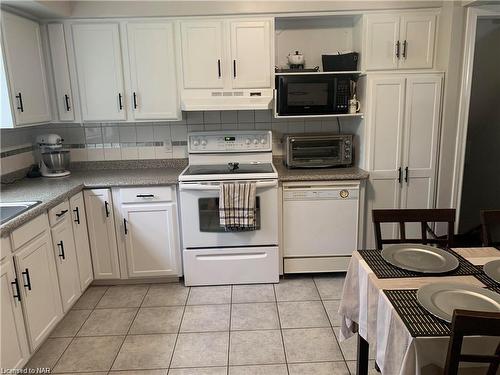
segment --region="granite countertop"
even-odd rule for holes
[[[179,176],[186,164],[180,164],[159,168],[123,169],[99,169],[75,170],[69,177],[51,179],[45,178],[25,178],[12,184],[2,185],[1,192],[1,201],[7,202],[24,201],[41,201],[41,203],[16,217],[0,225],[0,236],[4,237],[18,227],[86,188],[102,188],[149,185],[169,185],[176,184]]]
[[[282,159],[275,159],[273,162],[277,170],[279,180],[283,182],[300,181],[316,181],[339,180],[362,180],[367,179],[369,175],[368,172],[362,169],[354,167],[346,168],[326,168],[296,169],[288,169],[283,163]]]

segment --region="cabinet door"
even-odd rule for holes
[[[92,262],[90,250],[86,215],[83,196],[83,193],[79,193],[70,198],[69,202],[72,213],[72,222],[76,251],[81,288],[82,292],[88,287],[93,280],[93,275]]]
[[[14,369],[21,368],[26,362],[29,356],[29,350],[26,335],[26,330],[23,318],[22,310],[18,288],[22,287],[16,277],[16,276],[11,256],[0,263],[0,297],[1,301],[0,310],[0,320],[1,324],[0,329],[1,344],[0,359],[0,368],[5,369]],[[16,281],[18,286],[16,287]]]
[[[396,15],[368,15],[366,18],[365,45],[365,56],[363,57],[366,70],[372,70],[395,69],[398,67],[397,44],[399,39],[400,17]]]
[[[55,100],[58,113],[58,119],[61,121],[74,121],[73,99],[72,95],[69,68],[63,24],[57,23],[49,24],[47,26],[48,37],[50,46],[50,54],[55,87]]]
[[[398,208],[400,203],[402,168],[402,155],[405,94],[405,79],[401,77],[393,77],[383,76],[369,79],[370,110],[369,124],[369,161],[370,179],[367,185],[367,191],[366,195],[368,204],[366,226],[366,247],[375,248],[374,235],[371,214],[371,209],[384,208]],[[391,224],[382,228],[384,236],[396,238],[396,226]]]
[[[222,22],[218,21],[191,21],[191,22],[181,22],[182,73],[183,71],[183,88],[188,89],[219,88],[224,88],[224,76],[226,73],[226,65],[224,65],[223,56]]]
[[[62,304],[64,312],[67,312],[76,301],[81,294],[81,289],[78,271],[78,267],[74,239],[70,215],[67,212],[64,219],[51,229],[53,246],[59,281],[59,286],[61,294]]]
[[[90,244],[95,279],[116,279],[120,277],[119,264],[113,213],[110,189],[93,189],[84,191],[85,203]]]
[[[76,24],[72,27],[78,79],[83,121],[109,121],[126,119],[124,89],[121,54],[119,24],[94,23],[96,24]]]
[[[10,86],[10,98],[13,104],[16,125],[20,125],[47,122],[51,120],[50,107],[43,54],[41,44],[40,27],[38,23],[2,11],[2,22],[3,48],[6,61],[6,69],[8,73],[8,79]]]
[[[122,206],[122,213],[124,220],[124,229],[127,263],[129,277],[140,277],[174,275],[178,275],[177,262],[179,254],[179,249],[177,235],[176,205],[171,203],[165,204],[156,203],[158,204],[131,204]]]
[[[22,302],[24,306],[25,322],[27,326],[28,338],[32,351],[36,350],[50,333],[62,316],[61,294],[60,293],[56,268],[54,260],[54,255],[49,232],[48,230],[16,252],[15,259],[21,293]]]
[[[180,108],[178,104],[176,78],[176,68],[175,63],[173,30],[172,23],[127,23],[128,46],[131,82],[131,106],[134,119],[174,119],[178,118]]]
[[[271,46],[270,21],[230,21],[231,51],[231,66],[232,88],[262,88],[271,87]]]
[[[399,67],[405,69],[432,68],[433,62],[435,34],[436,16],[433,14],[417,14],[405,15],[401,17],[401,32],[400,36],[401,46],[401,57]]]
[[[405,183],[406,188],[404,189],[402,207],[409,208],[432,208],[434,204],[434,198],[436,167],[438,155],[438,144],[441,108],[441,75],[425,75],[407,78],[406,110],[405,117],[404,156],[403,165],[408,168],[408,174]]]

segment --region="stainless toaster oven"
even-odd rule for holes
[[[285,163],[288,168],[310,168],[351,166],[353,163],[353,135],[349,134],[339,134],[320,133],[316,134],[295,134],[285,135],[283,139],[285,150]]]

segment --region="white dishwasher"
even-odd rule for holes
[[[356,181],[342,182],[287,183],[283,184],[283,238],[284,272],[289,273],[324,272],[335,272],[346,271],[352,252],[357,249],[358,239],[359,197],[360,183]]]

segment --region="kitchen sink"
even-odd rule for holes
[[[39,201],[30,201],[26,202],[0,202],[0,224],[6,222],[10,220],[31,208],[42,202]]]

